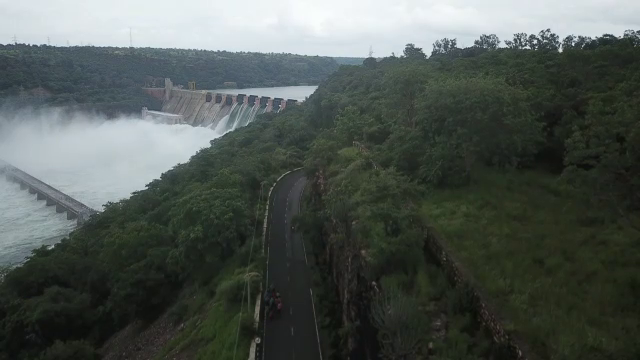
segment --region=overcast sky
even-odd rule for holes
[[[387,56],[392,52],[401,53],[405,43],[412,42],[430,52],[432,42],[443,37],[457,37],[459,46],[469,46],[477,36],[483,33],[496,33],[502,40],[509,39],[514,32],[535,32],[548,27],[562,37],[570,33],[593,36],[610,33],[620,36],[625,29],[640,29],[640,0],[539,0],[535,1],[507,0],[306,0],[241,0],[237,1],[199,0],[0,0],[0,43],[11,43],[15,34],[19,42],[43,44],[50,38],[51,45],[65,45],[128,46],[131,26],[134,46],[194,48],[216,50],[274,52],[287,52],[313,55],[366,56],[371,45],[376,56]]]

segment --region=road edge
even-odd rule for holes
[[[263,290],[262,281],[260,284],[260,291],[256,298],[256,304],[254,314],[254,327],[257,333],[261,321],[263,324],[263,332],[262,337],[256,336],[251,342],[248,360],[254,360],[262,358],[261,354],[265,336],[264,323],[261,319],[263,301],[261,301]],[[269,251],[266,245],[266,238],[268,227],[268,218],[270,211],[271,198],[273,190],[284,177],[296,171],[303,169],[303,167],[299,167],[284,173],[274,182],[269,191],[267,198],[264,217],[262,233],[262,254],[265,255],[265,251]],[[268,255],[267,257],[267,264],[265,272],[266,276],[264,277],[265,281],[268,281]]]

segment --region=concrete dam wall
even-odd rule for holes
[[[240,94],[236,95],[216,93],[205,91],[174,89],[170,79],[165,79],[165,89],[153,88],[144,89],[152,96],[163,99],[162,111],[149,111],[145,107],[142,111],[142,117],[152,119],[171,124],[180,123],[211,128],[220,133],[224,133],[246,125],[254,120],[257,115],[267,112],[278,112],[283,110],[288,106],[296,105],[298,100],[263,97],[255,95]]]

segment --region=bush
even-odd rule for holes
[[[216,291],[219,297],[228,303],[241,303],[243,294],[243,289],[246,283],[241,277],[237,276],[223,282],[219,285]]]

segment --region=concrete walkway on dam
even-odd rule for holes
[[[38,200],[46,200],[46,206],[55,206],[58,213],[67,212],[67,220],[77,219],[78,226],[90,218],[90,216],[97,213],[97,211],[87,206],[38,179],[19,169],[1,160],[0,161],[0,173],[4,173],[8,181],[19,183],[22,190],[27,190],[32,194],[36,194]]]

